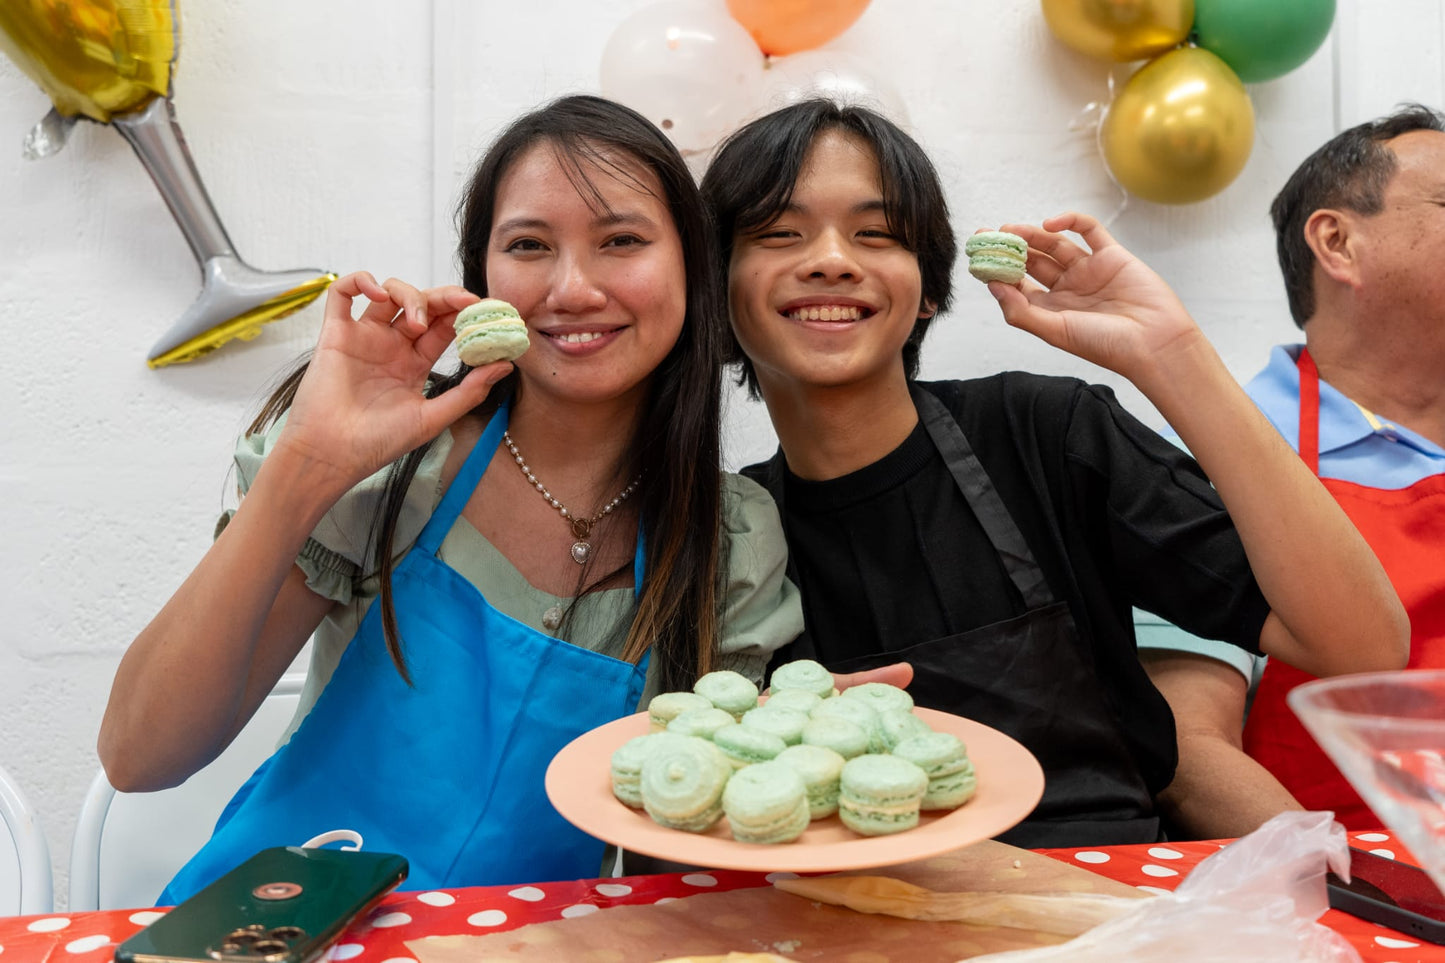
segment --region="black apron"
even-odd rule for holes
[[[1028,610],[1011,619],[904,648],[843,660],[828,659],[826,646],[806,634],[774,656],[773,665],[804,658],[816,660],[835,672],[855,672],[903,661],[912,664],[915,678],[908,688],[917,705],[969,718],[1010,735],[1032,751],[1044,769],[1047,783],[1040,803],[1024,822],[997,838],[1028,848],[1152,843],[1163,838],[1153,800],[1117,714],[1109,707],[1093,656],[1082,640],[1066,603],[1056,599],[1031,551],[958,424],[943,403],[927,391],[911,385],[912,397],[927,431]],[[783,456],[779,453],[767,466],[765,484],[776,501],[786,529]]]

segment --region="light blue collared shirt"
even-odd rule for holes
[[[1392,424],[1368,412],[1321,379],[1319,386],[1319,476],[1390,491],[1406,488],[1429,476],[1445,473],[1445,449],[1405,427]],[[1267,366],[1244,387],[1271,423],[1297,452],[1299,447],[1300,382],[1297,361],[1303,344],[1273,347]],[[1263,661],[1228,643],[1198,638],[1152,614],[1135,609],[1135,628],[1139,647],[1194,652],[1224,661],[1251,679]]]

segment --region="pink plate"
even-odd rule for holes
[[[741,843],[733,840],[725,817],[705,834],[693,834],[661,827],[641,810],[633,810],[616,799],[611,792],[610,761],[611,753],[629,739],[649,732],[648,714],[644,712],[620,719],[584,734],[561,749],[546,771],[545,785],[550,801],[564,818],[589,834],[637,853],[702,867],[759,871],[821,872],[876,867],[929,857],[997,835],[1022,821],[1038,803],[1044,788],[1043,770],[1030,752],[1014,739],[990,727],[947,713],[918,708],[913,711],[934,730],[952,733],[964,741],[979,777],[976,796],[956,811],[924,812],[916,828],[891,836],[865,837],[852,832],[834,816],[813,823],[796,842],[777,845]]]

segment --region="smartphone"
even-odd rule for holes
[[[1414,866],[1359,849],[1351,847],[1351,882],[1347,884],[1333,873],[1326,875],[1330,906],[1367,920],[1385,925],[1406,934],[1437,944],[1445,944],[1445,896],[1425,871]]]
[[[397,854],[291,847],[279,847],[263,850],[119,945],[113,958],[120,963],[304,963],[318,958],[345,929],[406,877],[409,864]]]

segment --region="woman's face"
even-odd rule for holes
[[[917,257],[890,232],[885,213],[879,169],[870,146],[852,135],[831,129],[820,134],[808,151],[789,205],[777,220],[761,229],[735,238],[729,273],[729,306],[737,339],[752,362],[763,391],[854,386],[903,375],[902,350],[920,313],[921,275]]]
[[[488,295],[510,301],[526,321],[533,345],[515,364],[528,389],[574,403],[640,397],[651,374],[673,347],[682,329],[686,303],[686,278],[682,245],[657,176],[644,165],[624,156],[612,156],[625,173],[583,162],[582,170],[604,202],[590,204],[575,188],[549,143],[538,144],[519,156],[499,182],[486,264]]]

